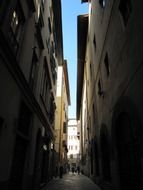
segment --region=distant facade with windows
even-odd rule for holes
[[[79,122],[75,119],[69,119],[68,122],[68,133],[67,131],[68,137],[67,143],[68,149],[68,158],[70,167],[74,166],[76,168],[80,163],[80,137]]]

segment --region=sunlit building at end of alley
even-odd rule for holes
[[[80,136],[81,132],[80,130],[79,121],[75,120],[77,119],[69,118],[68,123],[68,127],[67,131],[68,129],[67,135],[68,133],[68,142],[67,140],[68,144],[67,143],[68,147],[68,162],[70,169],[73,167],[76,169],[80,164],[80,157],[81,159],[80,154],[81,156],[80,147]]]

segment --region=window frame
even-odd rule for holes
[[[106,6],[107,1],[106,3],[106,1],[108,0],[99,0],[99,3],[102,8],[105,8]]]
[[[120,0],[118,9],[119,9],[120,14],[122,18],[124,25],[125,26],[126,26],[131,15],[132,11],[132,4],[131,0]]]

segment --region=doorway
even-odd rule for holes
[[[138,134],[138,126],[134,126],[132,120],[135,118],[131,118],[129,114],[125,112],[121,112],[123,113],[120,113],[116,120],[115,124],[116,126],[116,141],[117,151],[118,163],[120,182],[121,188],[122,190],[126,190],[131,189],[129,190],[138,189],[143,189],[143,173],[141,163],[141,159],[140,144]]]

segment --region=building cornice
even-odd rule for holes
[[[78,57],[77,64],[77,109],[76,111],[77,119],[79,119],[81,103],[82,95],[83,82],[84,72],[85,55],[86,53],[87,38],[88,26],[88,14],[84,14],[86,15],[79,15],[77,19],[78,24],[77,39],[77,57]]]
[[[69,81],[68,73],[67,64],[67,60],[64,60],[64,64],[63,67],[65,79],[66,90],[67,94],[68,104],[69,106],[71,104],[70,95]]]
[[[81,0],[81,3],[84,3],[90,1],[88,0]]]
[[[57,43],[57,51],[58,65],[63,65],[63,40],[62,25],[62,15],[61,10],[62,12],[61,8],[62,10],[61,5],[61,0],[57,0],[55,1],[56,0],[52,1],[53,10],[54,16],[54,23],[55,31],[54,31],[56,35],[56,39],[55,39]]]

